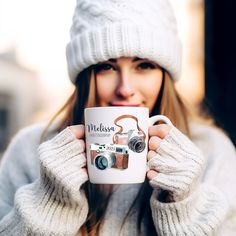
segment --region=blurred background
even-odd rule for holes
[[[72,20],[73,12],[76,0],[52,0],[48,1],[44,0],[39,1],[31,0],[0,0],[0,157],[11,137],[21,128],[36,122],[47,121],[61,107],[74,89],[68,78],[65,54],[65,47],[69,39],[69,31]],[[202,103],[207,104],[211,113],[215,116],[217,123],[227,131],[232,139],[236,144],[236,126],[234,122],[234,101],[236,101],[236,95],[234,87],[235,83],[234,73],[236,69],[234,65],[235,40],[233,34],[233,19],[234,15],[232,7],[229,3],[217,0],[171,0],[178,22],[179,35],[183,43],[183,71],[181,81],[177,83],[178,89],[188,102],[196,106]]]

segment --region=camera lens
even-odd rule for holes
[[[130,139],[128,143],[128,147],[134,152],[140,153],[141,152],[145,149],[145,143],[142,138],[138,137],[134,137]]]
[[[106,168],[111,168],[115,163],[115,156],[112,154],[107,153],[107,155],[105,152],[104,154],[100,155],[102,154],[96,156],[95,159],[95,165],[98,169],[103,170],[108,169]]]
[[[97,156],[96,161],[95,159],[95,164],[97,168],[102,170],[106,169],[108,165],[108,161],[107,161],[106,157],[102,156]]]

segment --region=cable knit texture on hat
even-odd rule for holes
[[[181,44],[178,38],[176,26],[176,21],[170,3],[166,0],[95,0],[77,0],[77,4],[75,9],[71,31],[71,40],[68,44],[66,49],[69,76],[74,84],[77,75],[84,69],[92,65],[112,58],[127,57],[134,57],[147,58],[154,61],[167,70],[175,80],[179,79],[181,67]]]

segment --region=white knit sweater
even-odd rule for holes
[[[40,138],[44,125],[36,125],[22,130],[12,141],[3,158],[0,170],[0,236],[50,235],[64,236],[75,235],[87,217],[88,209],[87,199],[80,187],[86,179],[86,175],[79,171],[85,160],[78,147],[77,140],[67,132],[62,133],[56,140],[47,142],[39,146]],[[236,190],[235,186],[236,174],[236,159],[235,148],[227,137],[218,129],[198,124],[191,124],[191,129],[193,136],[193,142],[200,148],[206,159],[206,164],[200,186],[182,201],[170,203],[162,203],[158,201],[154,190],[150,202],[154,224],[158,235],[166,236],[171,235],[193,235],[197,236],[206,235],[231,236],[236,235]],[[111,235],[115,236],[119,234],[122,222],[140,187],[140,184],[117,186],[109,202],[104,223],[100,230],[100,235],[106,236]],[[132,214],[126,221],[120,235],[138,235],[136,220],[137,215]],[[145,226],[142,235],[146,233]]]

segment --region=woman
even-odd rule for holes
[[[70,41],[67,47],[67,59],[70,78],[75,85],[75,92],[57,115],[61,119],[46,127],[43,123],[24,129],[13,139],[2,160],[0,174],[0,235],[199,235],[234,235],[236,216],[236,192],[233,187],[234,185],[236,161],[235,149],[225,134],[218,129],[191,121],[189,113],[175,89],[175,82],[180,76],[181,46],[177,35],[175,18],[167,0],[130,1],[100,0],[95,1],[78,0],[74,15]],[[165,124],[158,124],[149,129],[149,143],[147,179],[143,184],[123,185],[94,185],[89,182],[86,166],[83,118],[84,107],[117,106],[144,106],[149,108],[151,114],[163,114],[170,118],[175,127],[171,127]]]

